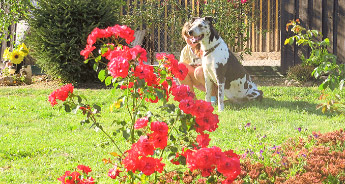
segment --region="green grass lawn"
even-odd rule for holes
[[[58,183],[57,178],[63,175],[65,171],[74,169],[77,165],[82,164],[90,166],[93,170],[90,175],[100,183],[110,183],[111,179],[107,177],[108,169],[112,166],[103,164],[102,159],[111,157],[110,152],[116,151],[102,132],[90,129],[90,125],[80,125],[80,121],[84,119],[80,112],[76,115],[68,113],[61,109],[51,107],[47,99],[52,90],[36,89],[31,88],[1,87],[0,92],[0,183]],[[317,88],[283,87],[267,87],[263,86],[264,98],[261,102],[252,102],[242,105],[226,104],[225,110],[219,114],[220,123],[218,129],[210,134],[211,139],[210,146],[216,145],[224,150],[232,149],[239,154],[243,154],[247,149],[256,152],[267,149],[272,146],[279,145],[290,137],[307,136],[313,131],[328,132],[344,128],[344,116],[333,114],[323,114],[320,110],[316,110],[320,93]],[[75,93],[87,96],[91,103],[98,102],[102,107],[102,118],[100,119],[106,130],[112,129],[111,123],[115,119],[126,119],[125,112],[110,113],[108,108],[115,100],[109,90],[89,90],[75,89]],[[130,146],[118,136],[117,140],[122,147]],[[199,99],[204,97],[204,93],[197,92]],[[160,104],[153,104],[151,109],[156,109]],[[344,92],[340,95],[345,98]],[[245,127],[250,122],[250,126]]]

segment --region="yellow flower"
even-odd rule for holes
[[[20,45],[19,46],[18,50],[24,54],[22,54],[24,57],[28,55],[29,51],[25,44],[23,43]]]
[[[24,57],[25,56],[21,54],[23,53],[18,50],[15,50],[11,53],[10,60],[13,64],[19,64],[23,61]]]
[[[10,54],[9,48],[8,46],[4,52],[3,59],[6,60],[10,60],[11,52]]]

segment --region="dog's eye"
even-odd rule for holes
[[[198,25],[199,28],[203,28],[202,27],[201,23],[200,25]]]

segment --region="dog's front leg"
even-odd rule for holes
[[[224,110],[224,85],[226,84],[222,83],[221,84],[218,80],[218,111],[220,112]]]
[[[213,84],[209,76],[208,78],[205,74],[205,88],[206,92],[205,99],[208,103],[209,102],[211,101],[212,90]]]

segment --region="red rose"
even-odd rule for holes
[[[200,134],[202,135],[198,135],[196,139],[196,140],[200,147],[204,148],[208,146],[211,139],[209,138],[209,134]]]
[[[119,77],[126,78],[128,74],[129,64],[125,58],[121,57],[114,57],[108,64],[108,69],[112,77],[116,78]]]
[[[172,95],[174,96],[174,100],[179,102],[184,99],[189,99],[193,100],[195,96],[196,95],[192,92],[190,90],[189,86],[185,85],[179,85],[177,86],[173,86],[172,91]]]
[[[147,61],[147,54],[146,50],[139,45],[137,45],[132,48],[130,50],[131,56],[132,54],[132,59],[134,59],[138,58],[138,61],[142,63],[143,61]]]
[[[88,175],[88,173],[92,171],[90,167],[88,166],[82,165],[78,165],[77,168],[87,175]]]
[[[220,173],[221,173],[225,176],[232,180],[234,180],[240,173],[241,172],[240,163],[239,159],[234,157],[231,158],[227,157],[223,157],[221,161],[218,163],[217,168]]]
[[[194,108],[194,100],[188,99],[184,99],[180,101],[179,107],[183,112],[187,114],[191,114],[193,112]]]
[[[58,177],[58,181],[61,181],[62,184],[76,184],[80,182],[80,175],[81,175],[80,173],[76,171],[71,173],[70,171],[66,171],[64,175],[59,178]]]
[[[58,99],[62,101],[65,101],[70,93],[72,94],[74,88],[72,84],[68,84],[66,85],[61,87],[61,88],[54,91],[49,95],[48,100],[51,104],[53,106],[57,104],[56,98],[57,99]]]
[[[167,134],[163,134],[153,133],[149,135],[149,138],[152,143],[153,143],[154,147],[154,148],[158,148],[163,149],[167,146],[167,141],[168,139]]]
[[[167,135],[169,127],[168,126],[165,122],[164,122],[154,121],[156,122],[152,122],[151,125],[151,131],[152,131],[157,134],[163,135]]]
[[[139,152],[139,154],[143,156],[152,155],[154,154],[154,147],[153,143],[149,140],[147,136],[141,136],[138,141],[135,145],[137,148]]]
[[[165,165],[166,164],[162,163],[161,162],[162,159],[157,159],[150,157],[143,157],[140,159],[140,163],[139,170],[141,171],[146,175],[148,176],[152,174],[156,171],[161,173],[162,172]]]
[[[123,172],[118,169],[117,168],[116,166],[115,168],[113,168],[109,169],[108,174],[109,177],[113,179],[116,179],[117,175],[118,177],[120,172]]]
[[[84,179],[80,181],[81,182],[77,184],[95,184],[95,182],[93,178],[91,177],[87,177],[89,178],[84,178]]]
[[[90,53],[95,49],[96,49],[96,47],[91,45],[86,45],[86,48],[79,53],[83,56],[84,56],[85,61],[87,58],[88,58]]]
[[[149,122],[148,117],[142,117],[144,118],[137,119],[137,120],[134,126],[135,129],[138,129],[146,127],[148,122]]]
[[[180,63],[179,62],[177,69],[178,70],[172,70],[173,73],[175,77],[179,79],[180,80],[184,80],[188,73],[188,69],[187,68],[185,65],[186,64]]]

